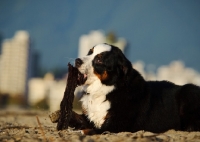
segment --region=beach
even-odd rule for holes
[[[104,132],[103,134],[90,136],[83,135],[78,131],[74,131],[71,127],[67,130],[57,131],[56,128],[56,123],[52,123],[49,116],[52,112],[47,111],[35,110],[30,110],[22,109],[16,108],[18,109],[0,109],[0,141],[5,142],[16,142],[14,141],[27,142],[27,141],[36,142],[40,141],[47,142],[61,142],[59,141],[68,142],[79,142],[83,141],[84,142],[122,142],[120,141],[132,142],[136,141],[143,142],[158,142],[177,141],[184,142],[189,141],[196,142],[200,141],[200,132],[184,132],[180,131],[170,130],[164,133],[157,134],[150,132],[144,131],[142,130],[134,133],[126,132],[116,133]]]

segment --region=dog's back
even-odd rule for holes
[[[181,130],[192,131],[196,131],[200,130],[200,87],[191,84],[187,84],[183,86],[179,86],[167,81],[150,81],[148,82],[147,83],[148,94],[147,100],[148,98],[147,104],[143,104],[147,106],[146,107],[144,113],[142,114],[144,122],[143,126],[145,130],[148,130],[154,132],[163,132],[170,129]]]
[[[192,131],[200,131],[200,87],[196,86],[192,84],[187,84],[183,86],[182,86],[177,96],[176,95],[177,103],[179,108],[179,112],[181,124],[181,130]]]

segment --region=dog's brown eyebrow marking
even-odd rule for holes
[[[102,56],[102,54],[97,54],[97,57],[101,58]]]
[[[94,71],[94,74],[102,81],[107,79],[108,77],[107,71],[104,71],[102,74],[98,74],[98,73]]]

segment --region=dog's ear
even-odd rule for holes
[[[129,63],[125,60],[124,59],[120,61],[119,59],[118,63],[119,65],[121,70],[122,70],[124,75],[126,75],[127,74],[130,67],[129,68]]]
[[[119,65],[121,70],[122,70],[124,74],[125,76],[128,72],[130,67],[131,69],[132,66],[130,62],[125,56],[120,49],[119,51],[118,49],[118,56],[117,61],[118,59],[118,65]]]
[[[124,74],[126,75],[128,71],[128,67],[123,65],[122,64],[122,69]]]

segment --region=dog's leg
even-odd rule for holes
[[[76,112],[72,111],[72,117],[69,122],[69,127],[75,128],[77,130],[84,129],[88,129],[93,128],[93,124],[90,123],[84,114],[77,114]],[[60,110],[59,110],[57,111],[56,111],[53,113],[49,115],[50,119],[53,123],[57,123],[60,117]]]
[[[82,129],[86,129],[93,128],[93,124],[90,123],[84,114],[77,114],[77,113],[73,111],[71,121],[70,119],[69,126],[72,127],[73,127],[78,130]]]

